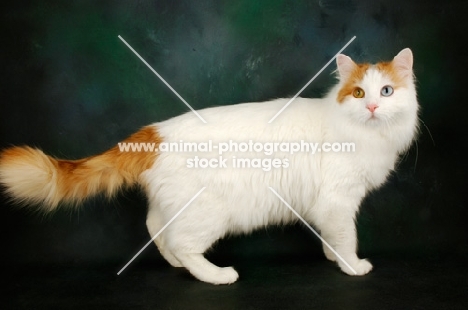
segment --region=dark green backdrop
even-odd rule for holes
[[[263,100],[294,95],[354,34],[358,37],[344,52],[357,60],[373,61],[388,60],[403,48],[413,49],[422,124],[418,141],[404,157],[396,172],[385,186],[368,197],[363,204],[358,221],[361,253],[371,257],[444,257],[450,255],[465,257],[467,253],[467,112],[467,59],[466,52],[467,6],[464,1],[354,1],[350,0],[294,1],[289,0],[193,1],[35,1],[9,3],[2,11],[1,26],[0,147],[26,144],[41,147],[46,153],[65,158],[78,158],[104,151],[143,125],[173,117],[188,110],[116,36],[121,35],[195,108]],[[60,210],[52,215],[37,215],[22,209],[16,209],[1,196],[0,222],[2,251],[1,258],[7,265],[64,263],[76,264],[113,262],[117,267],[125,263],[149,238],[145,226],[146,200],[138,190],[124,192],[110,202],[100,198],[90,200],[81,209],[73,211]],[[254,236],[232,238],[221,242],[213,255],[232,257],[254,257],[299,255],[320,257],[320,245],[314,236],[301,226],[257,232]],[[332,64],[302,93],[304,97],[320,96],[334,81]],[[136,262],[163,260],[155,248],[150,246]]]

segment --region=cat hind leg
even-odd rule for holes
[[[171,266],[176,267],[184,267],[181,263],[172,253],[165,244],[163,237],[163,233],[159,231],[164,227],[164,225],[161,220],[161,217],[159,213],[153,209],[148,214],[146,223],[147,227],[149,233],[152,238],[160,232],[160,235],[154,239],[154,241],[160,253],[163,257]]]
[[[196,278],[201,281],[217,285],[224,284],[230,284],[236,282],[239,276],[233,267],[219,267],[215,265],[210,262],[200,253],[184,253],[176,252],[174,253],[177,258],[188,271]]]
[[[214,208],[210,210],[210,216],[200,217],[200,210],[204,207],[200,205],[194,205],[171,224],[167,229],[167,247],[174,256],[193,276],[201,281],[217,285],[234,283],[239,277],[237,272],[231,267],[219,267],[207,260],[203,254],[219,239],[225,235],[227,226],[225,214],[222,208]]]

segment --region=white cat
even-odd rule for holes
[[[352,268],[348,266],[324,245],[326,258],[337,262],[342,271],[351,275],[364,275],[373,268],[367,260],[358,259],[355,217],[362,199],[369,191],[382,185],[393,168],[400,154],[408,148],[415,137],[418,107],[412,69],[413,57],[410,49],[404,49],[390,62],[358,65],[345,55],[337,56],[339,83],[322,99],[297,98],[273,122],[267,123],[289,100],[282,99],[258,103],[248,103],[203,109],[197,112],[208,122],[203,124],[192,112],[145,127],[124,141],[126,143],[149,143],[157,147],[187,143],[210,143],[215,146],[211,152],[139,151],[124,151],[117,146],[102,154],[79,160],[62,160],[49,157],[39,150],[27,147],[15,147],[4,150],[0,155],[0,180],[9,195],[18,202],[40,204],[45,211],[52,211],[62,202],[74,205],[95,194],[103,192],[110,196],[122,187],[139,183],[147,193],[149,202],[147,225],[150,235],[154,236],[203,188],[201,194],[154,240],[162,255],[173,266],[187,268],[192,275],[202,281],[215,284],[230,284],[239,278],[233,267],[219,268],[204,258],[203,253],[227,233],[246,233],[269,224],[284,224],[298,219],[269,188],[273,189],[305,219],[319,230],[322,236]],[[219,146],[261,143],[278,146],[301,142],[328,143],[354,143],[355,152],[288,152],[284,148],[273,153],[251,150],[244,152],[235,149],[225,150],[219,159]],[[212,159],[212,167],[195,167],[196,159]],[[250,160],[251,167],[234,167],[234,161],[241,158]]]

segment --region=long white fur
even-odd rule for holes
[[[372,269],[371,263],[357,257],[357,241],[354,221],[362,199],[369,191],[382,185],[394,167],[399,155],[409,147],[415,136],[418,107],[412,72],[412,54],[407,48],[395,57],[394,62],[405,77],[408,86],[396,88],[392,97],[380,96],[381,87],[394,84],[391,78],[373,67],[369,68],[359,85],[367,93],[364,98],[347,97],[343,103],[336,103],[337,93],[346,81],[342,80],[322,99],[297,98],[272,124],[267,123],[286,103],[289,99],[279,99],[267,102],[242,104],[204,109],[197,112],[208,122],[204,125],[194,114],[188,113],[153,125],[165,142],[205,142],[212,140],[214,145],[231,140],[242,142],[298,142],[302,140],[310,142],[355,142],[355,153],[322,153],[312,154],[300,153],[291,155],[280,152],[268,157],[262,153],[223,153],[224,158],[239,157],[260,158],[275,157],[289,160],[289,168],[273,168],[267,172],[257,168],[232,168],[229,159],[227,168],[187,168],[187,159],[197,156],[201,158],[217,157],[217,154],[172,152],[160,153],[153,167],[142,174],[140,180],[147,192],[150,203],[147,224],[150,234],[155,235],[202,187],[206,189],[155,241],[163,256],[175,267],[185,266],[197,279],[214,284],[228,284],[237,280],[238,274],[232,267],[220,268],[205,260],[203,253],[227,233],[246,233],[269,224],[289,223],[298,220],[267,187],[272,187],[302,216],[319,230],[323,238],[362,276]],[[343,77],[352,66],[349,57],[341,55],[337,61],[339,74]],[[366,106],[370,103],[378,104],[374,119]],[[355,275],[340,261],[336,261],[344,273]],[[328,259],[335,260],[334,254],[324,247],[324,252]]]

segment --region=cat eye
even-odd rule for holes
[[[365,94],[364,90],[358,87],[356,88],[355,88],[353,92],[353,96],[356,98],[363,98]]]
[[[384,86],[381,90],[381,95],[385,97],[391,96],[393,94],[394,90],[391,86],[387,85],[388,86]]]

